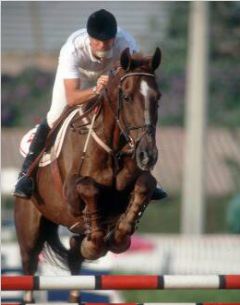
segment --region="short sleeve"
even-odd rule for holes
[[[76,51],[73,45],[69,45],[67,42],[62,48],[60,52],[58,66],[59,64],[58,68],[60,71],[62,78],[67,79],[73,79],[78,78],[80,77],[79,64],[80,59],[77,55]]]

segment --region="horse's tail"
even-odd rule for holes
[[[53,265],[54,265],[63,269],[69,269],[69,250],[65,248],[60,239],[58,233],[58,225],[54,223],[47,220],[44,224],[44,240],[45,238],[44,254],[47,261]]]

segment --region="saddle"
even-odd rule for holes
[[[67,106],[57,121],[56,121],[47,138],[46,143],[43,149],[39,155],[34,161],[30,167],[27,174],[30,176],[35,172],[38,167],[43,167],[48,165],[54,161],[59,157],[67,130],[69,126],[75,117],[79,120],[82,120],[85,125],[89,124],[88,116],[99,104],[100,100],[98,99],[85,106],[79,105],[72,107]],[[29,150],[30,145],[36,131],[37,127],[36,126],[26,134],[24,136],[21,141],[20,146],[20,153],[25,157]]]
[[[40,159],[38,165],[40,167],[44,167],[48,165],[53,161],[58,158],[61,151],[62,146],[67,129],[72,120],[77,114],[81,115],[81,111],[80,107],[75,109],[71,109],[71,112],[66,114],[66,118],[62,120],[61,124],[58,124],[50,133],[48,137]],[[38,125],[37,125],[25,134],[20,142],[20,146],[19,150],[22,156],[25,157],[27,156],[31,142],[35,135]]]

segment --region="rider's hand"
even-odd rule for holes
[[[98,78],[96,86],[96,90],[99,94],[104,88],[106,88],[107,85],[109,80],[109,76],[107,75],[102,75]]]

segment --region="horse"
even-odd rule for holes
[[[157,161],[158,153],[155,137],[158,114],[158,102],[161,96],[156,79],[155,70],[159,67],[161,60],[161,50],[157,48],[152,56],[144,56],[139,53],[130,54],[129,49],[125,49],[121,54],[119,64],[111,70],[109,82],[105,90],[83,107],[85,115],[76,114],[67,129],[61,152],[55,163],[59,176],[53,173],[52,164],[42,167],[38,167],[35,174],[36,190],[33,196],[29,199],[16,198],[14,208],[15,223],[24,275],[32,275],[37,271],[39,253],[48,246],[69,269],[72,275],[78,275],[82,263],[85,259],[94,260],[103,256],[109,251],[116,253],[122,253],[130,247],[131,238],[156,186],[156,179],[152,176],[151,171]],[[61,243],[58,232],[58,225],[66,226],[73,234],[70,239],[70,248],[66,249]],[[34,302],[33,291],[27,291],[24,297],[25,302]],[[75,291],[70,293],[70,302],[76,302],[79,296]],[[60,182],[57,187],[56,181],[60,177]]]

